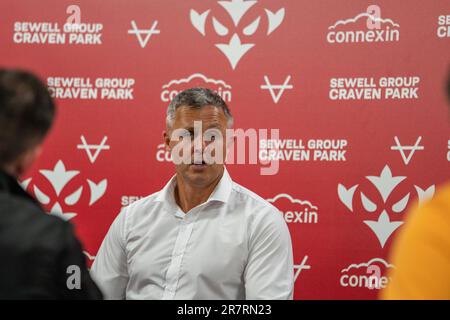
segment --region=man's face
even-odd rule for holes
[[[212,106],[208,106],[200,108],[193,108],[186,106],[182,106],[176,109],[175,116],[172,127],[167,129],[168,131],[164,133],[165,143],[171,150],[175,151],[175,149],[182,150],[178,155],[188,160],[189,163],[185,163],[176,164],[177,175],[181,175],[185,182],[197,187],[206,187],[215,181],[221,174],[223,170],[223,164],[226,153],[226,145],[225,141],[227,125],[227,119],[222,109]],[[207,159],[209,155],[221,160],[219,161],[213,161]],[[202,129],[195,132],[194,128],[199,129],[199,123]],[[185,155],[184,151],[190,153]],[[188,149],[184,146],[190,146]]]

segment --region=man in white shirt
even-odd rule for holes
[[[164,133],[165,142],[173,157],[175,148],[191,143],[189,149],[183,149],[179,157],[190,161],[185,162],[175,161],[176,173],[163,189],[130,205],[119,214],[111,226],[102,244],[91,270],[92,276],[102,290],[106,298],[113,299],[293,299],[293,263],[292,246],[288,228],[280,212],[272,205],[254,193],[232,181],[222,161],[211,162],[206,160],[206,151],[210,143],[226,135],[226,129],[232,127],[233,120],[227,105],[217,93],[205,88],[192,88],[184,91],[177,95],[169,105],[167,113],[167,129]],[[205,130],[198,134],[194,127],[199,121]],[[224,143],[224,154],[230,144]]]

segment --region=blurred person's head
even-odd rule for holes
[[[55,114],[55,105],[45,85],[35,76],[29,72],[18,70],[14,70],[0,69],[0,168],[15,177],[18,177],[28,169],[41,152],[41,145],[53,122]]]

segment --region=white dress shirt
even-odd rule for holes
[[[131,204],[120,213],[112,224],[100,248],[91,270],[92,276],[108,299],[293,299],[293,259],[291,239],[287,226],[279,210],[251,191],[233,182],[225,168],[222,178],[207,201],[185,213],[177,205],[174,197],[175,175],[162,190]]]

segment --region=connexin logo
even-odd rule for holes
[[[225,42],[214,44],[228,59],[232,68],[235,69],[240,60],[249,50],[255,46],[255,43],[252,43],[251,38],[257,31],[260,27],[261,23],[261,19],[264,15],[258,15],[251,23],[244,25],[240,24],[241,20],[258,1],[256,0],[230,0],[228,1],[218,1],[218,3],[231,19],[234,25],[226,25],[224,21],[220,21],[210,9],[200,13],[193,9],[190,12],[190,20],[195,29],[204,36],[207,36],[207,22],[210,21],[213,31],[220,37],[224,39]],[[284,19],[286,10],[282,8],[275,12],[265,9],[265,15],[268,21],[266,35],[270,35],[280,26]]]
[[[389,269],[395,268],[394,265],[390,264],[382,258],[374,258],[367,262],[356,264],[352,264],[341,270],[341,274],[339,282],[342,287],[376,289],[382,289],[386,287],[390,280],[386,275]]]
[[[327,42],[331,44],[356,43],[367,42],[398,42],[400,37],[400,25],[391,19],[381,17],[381,10],[379,6],[375,5],[372,5],[367,8],[366,12],[359,13],[355,17],[343,20],[339,20],[329,27],[329,30],[327,34]]]
[[[305,200],[296,199],[289,195],[290,194],[281,193],[272,198],[266,200],[271,203],[279,209],[283,215],[284,218],[287,223],[314,224],[317,224],[319,216],[318,213],[318,207],[314,205],[309,201]]]

